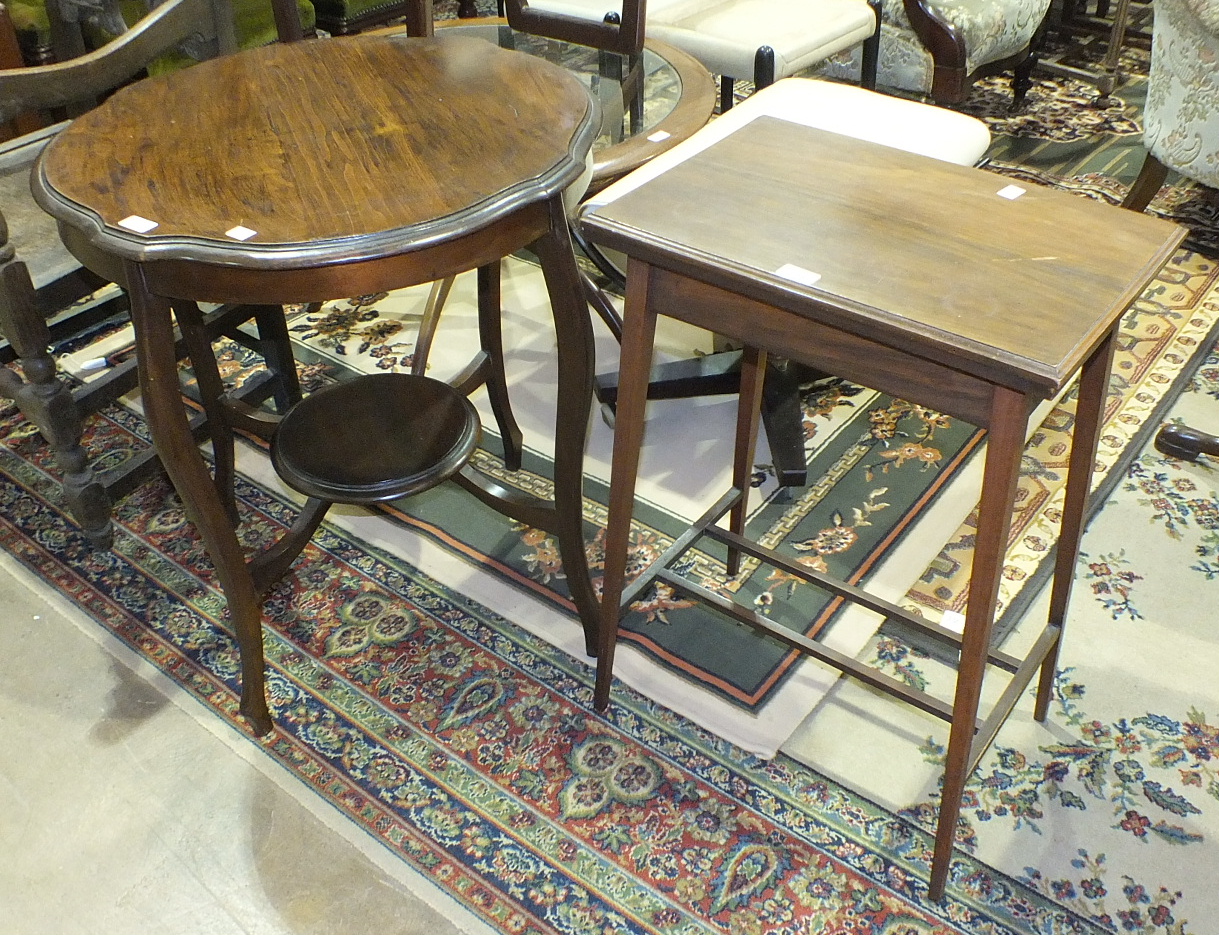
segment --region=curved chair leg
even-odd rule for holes
[[[1013,72],[1012,84],[1013,94],[1012,111],[1017,111],[1022,107],[1028,92],[1033,86],[1032,74],[1040,60],[1042,48],[1048,32],[1048,13],[1046,19],[1042,22],[1030,41],[1026,58],[1016,66]]]
[[[1162,426],[1158,432],[1153,445],[1162,453],[1182,460],[1195,461],[1200,453],[1219,457],[1219,437],[1205,433],[1185,425],[1170,423]]]
[[[480,344],[488,359],[487,387],[493,412],[502,437],[505,465],[510,470],[518,470],[522,462],[523,436],[511,410],[504,366],[501,317],[500,262],[495,262],[479,268],[477,272]]]
[[[1167,177],[1168,168],[1148,151],[1139,174],[1120,207],[1140,212],[1144,211],[1161,188]]]
[[[0,394],[14,399],[22,413],[34,424],[53,449],[62,475],[62,488],[68,510],[95,548],[109,548],[112,543],[111,502],[105,487],[92,469],[87,453],[81,444],[82,422],[70,389],[57,375],[55,362],[49,353],[50,335],[45,321],[36,309],[34,288],[25,264],[13,258],[12,248],[7,242],[7,230],[0,216],[0,328],[18,355],[25,380],[9,369],[0,368]]]

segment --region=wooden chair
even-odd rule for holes
[[[1214,64],[1219,53],[1219,0],[1156,0],[1148,88],[1143,118],[1146,155],[1139,175],[1123,203],[1123,207],[1143,211],[1165,182],[1169,169],[1206,186],[1219,187],[1219,82]]]
[[[0,146],[0,185],[4,195],[0,217],[0,331],[9,343],[0,349],[0,365],[19,359],[22,373],[0,366],[0,394],[13,399],[52,447],[62,475],[63,494],[70,513],[94,545],[108,546],[111,540],[110,504],[155,472],[160,465],[151,449],[99,475],[82,445],[82,414],[94,411],[137,386],[135,360],[118,365],[102,376],[75,389],[58,374],[51,347],[124,311],[123,297],[105,303],[87,303],[75,314],[57,314],[109,284],[79,265],[59,242],[54,222],[31,202],[28,176],[41,149],[67,122],[29,132]],[[0,70],[0,124],[26,113],[88,108],[102,95],[136,76],[157,58],[186,46],[195,56],[206,57],[235,50],[236,39],[231,8],[227,0],[168,0],[102,48],[56,64]],[[218,308],[206,317],[210,335],[228,334],[253,347],[267,360],[268,371],[247,385],[243,396],[254,402],[273,396],[282,409],[301,397],[282,309],[276,306]],[[118,16],[116,0],[104,0],[99,9],[68,0],[48,4],[57,49],[83,48],[83,26]],[[302,35],[293,0],[276,1],[276,20],[289,35]],[[206,421],[198,416],[193,425],[200,439],[206,434]],[[238,327],[252,320],[257,325],[257,337]]]

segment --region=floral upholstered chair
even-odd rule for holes
[[[1141,171],[1122,206],[1142,212],[1164,183],[1169,169],[1206,186],[1219,188],[1219,0],[1155,0],[1151,63],[1144,117],[1144,142],[1147,152]],[[1179,423],[1165,423],[1155,437],[1155,447],[1166,455],[1192,461],[1200,454],[1219,457],[1219,436]]]
[[[1032,83],[1030,78],[1051,0],[886,0],[883,4],[877,85],[927,96],[941,105],[965,100],[974,81],[981,77],[1013,70],[1014,103],[1020,103]],[[849,56],[832,61],[821,73],[833,77],[858,73],[858,62]]]
[[[1141,212],[1160,189],[1170,169],[1205,185],[1219,188],[1219,0],[1156,0],[1148,92],[1144,114],[1144,143],[1148,151],[1141,172],[1123,205]]]

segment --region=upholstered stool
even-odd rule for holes
[[[890,96],[848,85],[816,79],[787,78],[759,91],[714,120],[685,141],[589,198],[584,211],[608,203],[681,163],[754,120],[768,116],[962,165],[977,164],[990,144],[990,132],[981,120],[936,106]],[[803,424],[798,392],[802,374],[789,370],[782,361],[772,359],[767,374],[767,396],[763,415],[778,483],[787,486],[802,486],[806,479]],[[736,392],[736,351],[667,364],[655,370],[649,392],[654,399]],[[612,373],[597,377],[596,393],[603,406],[612,408],[617,398],[617,375]],[[624,270],[623,259],[607,251],[596,258],[607,273]]]
[[[315,0],[317,27],[333,35],[345,35],[355,33],[416,15],[419,7],[418,0]]]
[[[859,0],[684,0],[676,3],[649,5],[646,32],[648,36],[671,44],[697,58],[711,73],[721,76],[721,111],[727,111],[733,104],[733,80],[752,80],[757,88],[763,88],[782,78],[793,76],[845,50],[861,46],[861,67],[857,77],[862,87],[875,88],[879,34],[879,9]]]
[[[669,43],[699,60],[711,73],[721,77],[721,110],[731,108],[733,80],[751,80],[760,88],[825,61],[836,53],[862,45],[861,85],[874,88],[879,38],[879,9],[865,0],[649,0],[646,7],[645,36]],[[621,8],[634,0],[529,0],[530,26],[518,28],[546,35],[546,13],[600,23],[610,18],[628,19]],[[508,20],[513,24],[517,4],[508,4]]]

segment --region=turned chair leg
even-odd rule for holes
[[[3,220],[0,215],[0,330],[8,339],[20,359],[24,380],[11,370],[0,368],[0,394],[13,399],[22,412],[37,428],[53,449],[62,475],[62,488],[67,509],[93,545],[99,548],[108,548],[112,545],[111,503],[105,488],[91,467],[88,454],[81,444],[82,421],[70,389],[57,374],[55,361],[49,353],[50,333],[35,304],[35,291],[25,263],[15,259]]]

